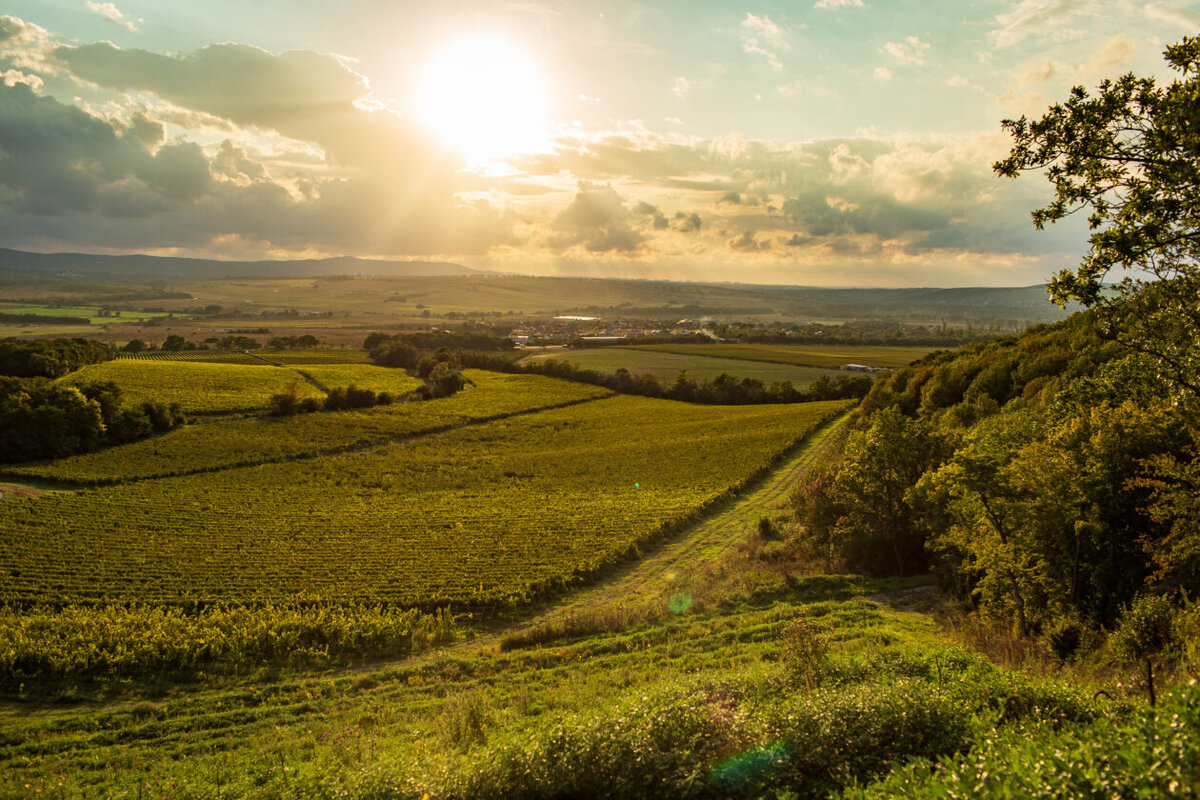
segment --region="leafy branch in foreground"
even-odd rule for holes
[[[1024,171],[1043,171],[1056,192],[1053,201],[1031,214],[1038,229],[1080,212],[1088,213],[1090,250],[1074,270],[1061,270],[1047,285],[1053,300],[1061,305],[1073,299],[1102,309],[1111,336],[1132,349],[1153,356],[1175,388],[1200,397],[1200,141],[1200,38],[1188,37],[1166,49],[1165,59],[1182,77],[1164,86],[1132,74],[1102,82],[1094,95],[1081,87],[1073,88],[1066,102],[1052,106],[1041,119],[1004,120],[1003,127],[1014,138],[1010,155],[992,165],[999,175],[1014,178]],[[1118,282],[1109,277],[1115,270],[1125,273]]]

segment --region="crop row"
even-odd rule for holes
[[[202,363],[236,364],[254,366],[267,366],[265,361],[242,350],[202,350],[172,351],[154,350],[133,353],[119,352],[115,359],[119,361],[179,363],[183,362]]]
[[[209,607],[187,614],[181,608],[113,605],[20,609],[0,607],[0,680],[0,692],[65,678],[132,678],[167,675],[182,680],[203,672],[233,672],[274,665],[322,666],[381,656],[403,656],[452,639],[455,632],[450,615],[359,604],[268,606]]]
[[[19,603],[123,601],[172,604],[310,599],[433,606],[517,601],[594,573],[652,538],[685,522],[766,467],[772,459],[845,404],[828,403],[782,406],[708,407],[622,396],[449,431],[356,454],[145,481],[85,492],[9,501],[0,528],[0,600]]]
[[[391,439],[435,431],[485,419],[602,397],[609,393],[599,388],[540,376],[500,374],[468,369],[465,374],[474,384],[452,397],[421,402],[401,403],[364,410],[282,417],[259,417],[215,420],[186,426],[159,437],[39,465],[7,469],[6,474],[87,484],[104,484],[151,477],[161,477],[264,463],[380,444]],[[402,371],[372,367],[404,378]]]

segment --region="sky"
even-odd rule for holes
[[[1121,0],[710,0],[559,2],[345,0],[335,3],[270,0],[141,1],[7,0],[0,28],[0,246],[48,252],[142,253],[236,259],[285,259],[341,255],[450,261],[478,268],[533,274],[841,286],[1030,285],[1076,263],[1085,250],[1086,230],[1078,218],[1035,232],[1028,213],[1050,200],[1050,186],[1036,173],[1012,180],[995,177],[990,164],[1008,153],[1001,119],[1039,115],[1071,89],[1130,72],[1172,80],[1161,56],[1165,45],[1200,31],[1200,2]]]

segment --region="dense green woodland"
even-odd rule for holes
[[[794,496],[813,548],[844,567],[869,573],[909,574],[932,568],[945,588],[973,598],[984,613],[1013,621],[1023,634],[1053,634],[1064,625],[1113,626],[1129,602],[1141,592],[1195,592],[1200,586],[1200,529],[1195,512],[1200,466],[1195,450],[1200,437],[1187,403],[1179,402],[1149,359],[1101,336],[1095,314],[1080,314],[1063,323],[1031,330],[1020,336],[936,354],[878,379],[862,405],[857,429],[848,437],[842,462],[830,471],[810,477]]]

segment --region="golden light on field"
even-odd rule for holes
[[[440,135],[445,143],[463,154],[471,166],[486,166],[494,160],[516,153],[537,151],[545,146],[547,117],[547,88],[537,64],[512,42],[493,34],[477,33],[454,40],[436,52],[421,72],[416,117]]]

